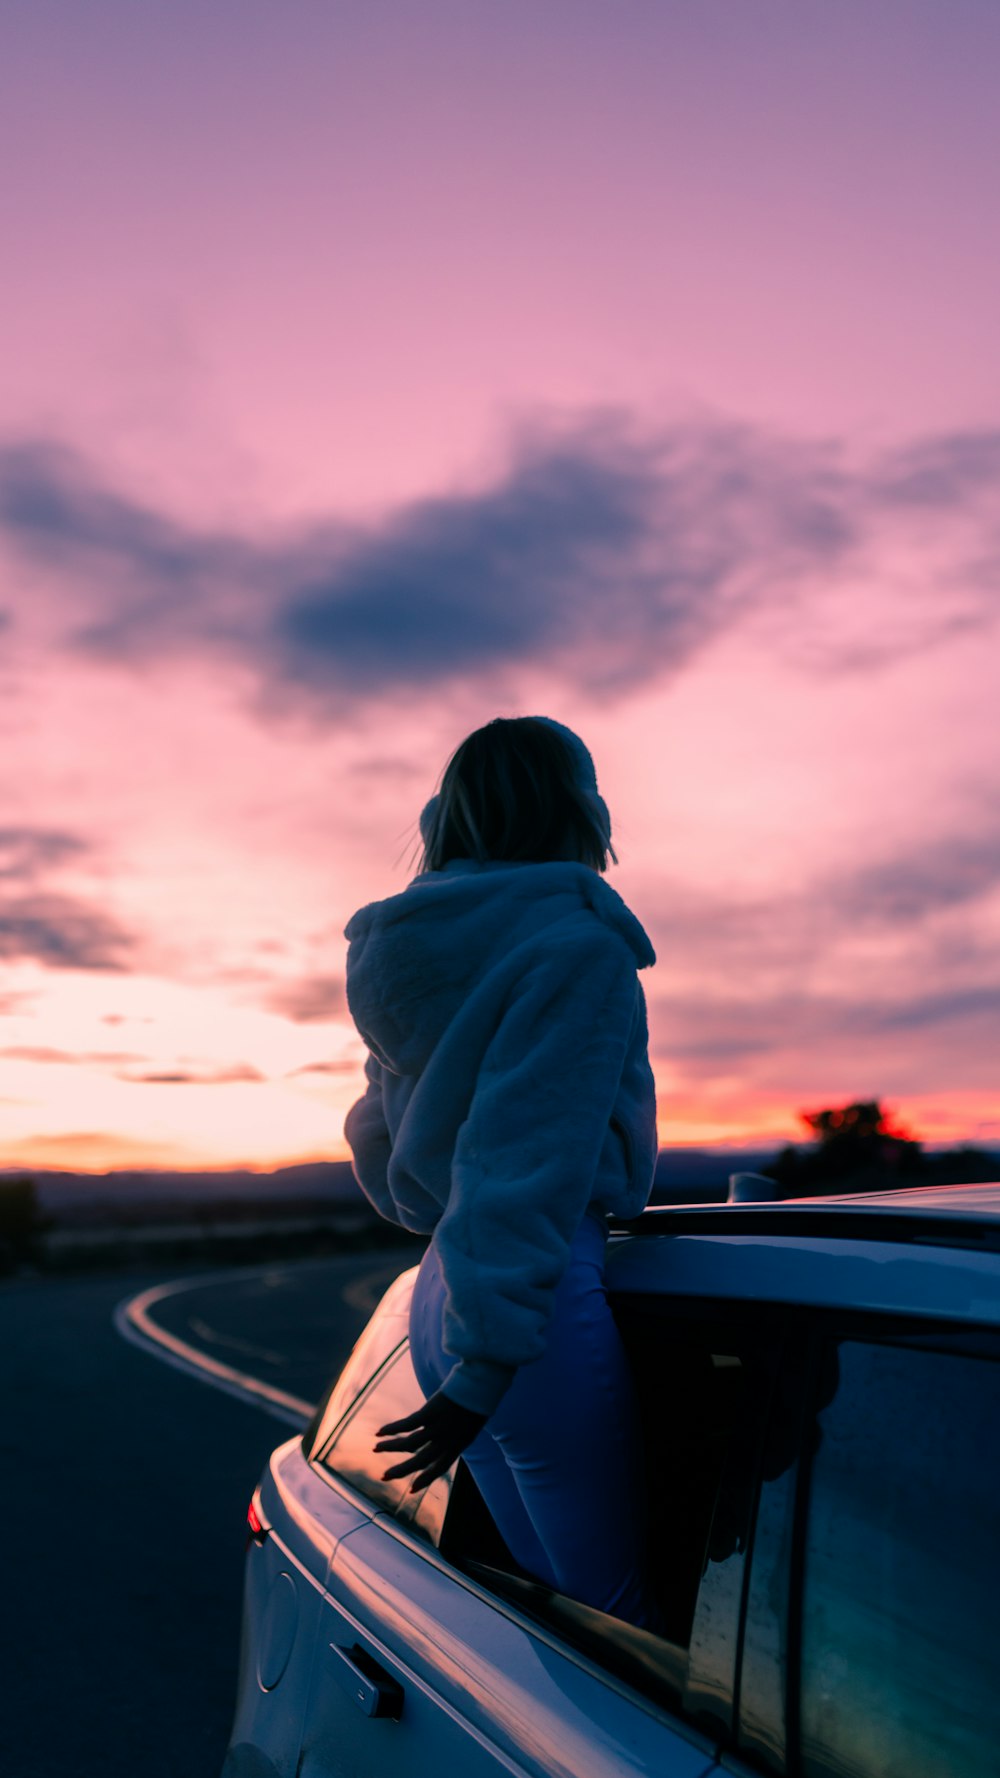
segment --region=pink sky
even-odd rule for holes
[[[106,0],[78,9],[41,0],[6,21],[0,96],[5,232],[0,460],[0,1165],[259,1165],[343,1155],[342,1116],[361,1085],[362,1049],[343,1007],[344,926],[355,906],[404,886],[418,811],[456,742],[490,715],[545,711],[580,729],[594,752],[622,863],[610,879],[645,921],[660,957],[647,985],[663,1144],[796,1138],[799,1110],[876,1094],[926,1139],[999,1141],[1000,911],[996,706],[1000,539],[1000,257],[996,221],[998,10],[980,0],[603,6],[390,0],[361,10],[209,0],[195,12]]]

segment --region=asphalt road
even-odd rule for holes
[[[83,1278],[14,1279],[0,1284],[0,1507],[4,1556],[0,1640],[0,1773],[16,1778],[219,1778],[235,1696],[246,1504],[271,1449],[292,1431],[261,1411],[160,1362],[122,1339],[111,1322],[117,1303],[163,1279],[147,1272]],[[345,1358],[383,1288],[418,1256],[405,1249],[262,1268],[259,1278],[207,1278],[159,1305],[156,1318],[193,1345],[311,1402],[320,1395]]]

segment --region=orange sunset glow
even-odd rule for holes
[[[207,1168],[344,1158],[343,1115],[362,1088],[363,1047],[345,1010],[343,928],[357,906],[403,888],[414,868],[417,815],[457,742],[492,715],[548,713],[578,730],[593,753],[621,864],[608,877],[648,929],[659,961],[645,976],[662,1146],[802,1141],[802,1109],[875,1096],[925,1142],[1000,1144],[996,1027],[1000,1006],[1000,835],[996,781],[997,614],[1000,595],[1000,259],[994,230],[998,16],[960,0],[946,53],[964,56],[963,78],[938,91],[942,39],[929,13],[901,33],[899,7],[780,10],[780,55],[745,7],[639,8],[629,21],[560,3],[538,7],[399,9],[391,33],[367,10],[240,14],[213,7],[192,57],[167,10],[116,8],[114,33],[89,33],[84,10],[25,9],[11,25],[0,136],[14,183],[4,295],[7,370],[0,408],[0,1168]]]

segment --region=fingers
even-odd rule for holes
[[[427,1486],[450,1469],[460,1452],[451,1445],[443,1445],[438,1441],[424,1441],[414,1454],[384,1471],[382,1479],[387,1481],[404,1478],[417,1472],[410,1491],[416,1491]]]
[[[409,1415],[381,1426],[376,1433],[378,1437],[406,1432],[422,1427],[424,1423],[425,1407],[422,1407]]]
[[[410,1458],[394,1465],[383,1472],[382,1480],[392,1480],[404,1477],[421,1469],[421,1466],[427,1462],[427,1454],[428,1448],[425,1446]]]
[[[406,1436],[387,1439],[379,1438],[373,1448],[377,1453],[396,1450],[415,1450],[422,1442],[426,1442],[427,1433],[423,1428]]]
[[[424,1471],[417,1475],[411,1484],[409,1492],[416,1493],[428,1486],[447,1472],[455,1460],[455,1455],[446,1455],[431,1463]]]

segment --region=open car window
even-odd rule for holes
[[[411,1476],[385,1481],[383,1472],[406,1454],[378,1453],[374,1449],[380,1426],[411,1413],[423,1400],[410,1358],[406,1339],[396,1345],[358,1395],[351,1400],[323,1442],[314,1443],[313,1460],[354,1488],[380,1509],[413,1526],[432,1542],[439,1543],[451,1486],[451,1474],[440,1478],[416,1496],[410,1492]]]
[[[761,1329],[751,1317],[666,1313],[661,1300],[617,1306],[637,1386],[644,1430],[649,1511],[649,1571],[665,1620],[663,1636],[640,1630],[549,1589],[519,1569],[507,1553],[464,1466],[460,1463],[440,1534],[441,1552],[479,1583],[504,1598],[671,1711],[679,1711],[714,1734],[731,1731],[744,1574],[765,1427],[773,1408],[781,1341],[772,1328]]]
[[[386,1292],[374,1314],[361,1333],[340,1373],[333,1379],[303,1435],[302,1446],[305,1455],[310,1458],[328,1447],[335,1431],[348,1409],[374,1377],[391,1354],[398,1350],[407,1337],[409,1295],[412,1284],[412,1271],[398,1276]]]

